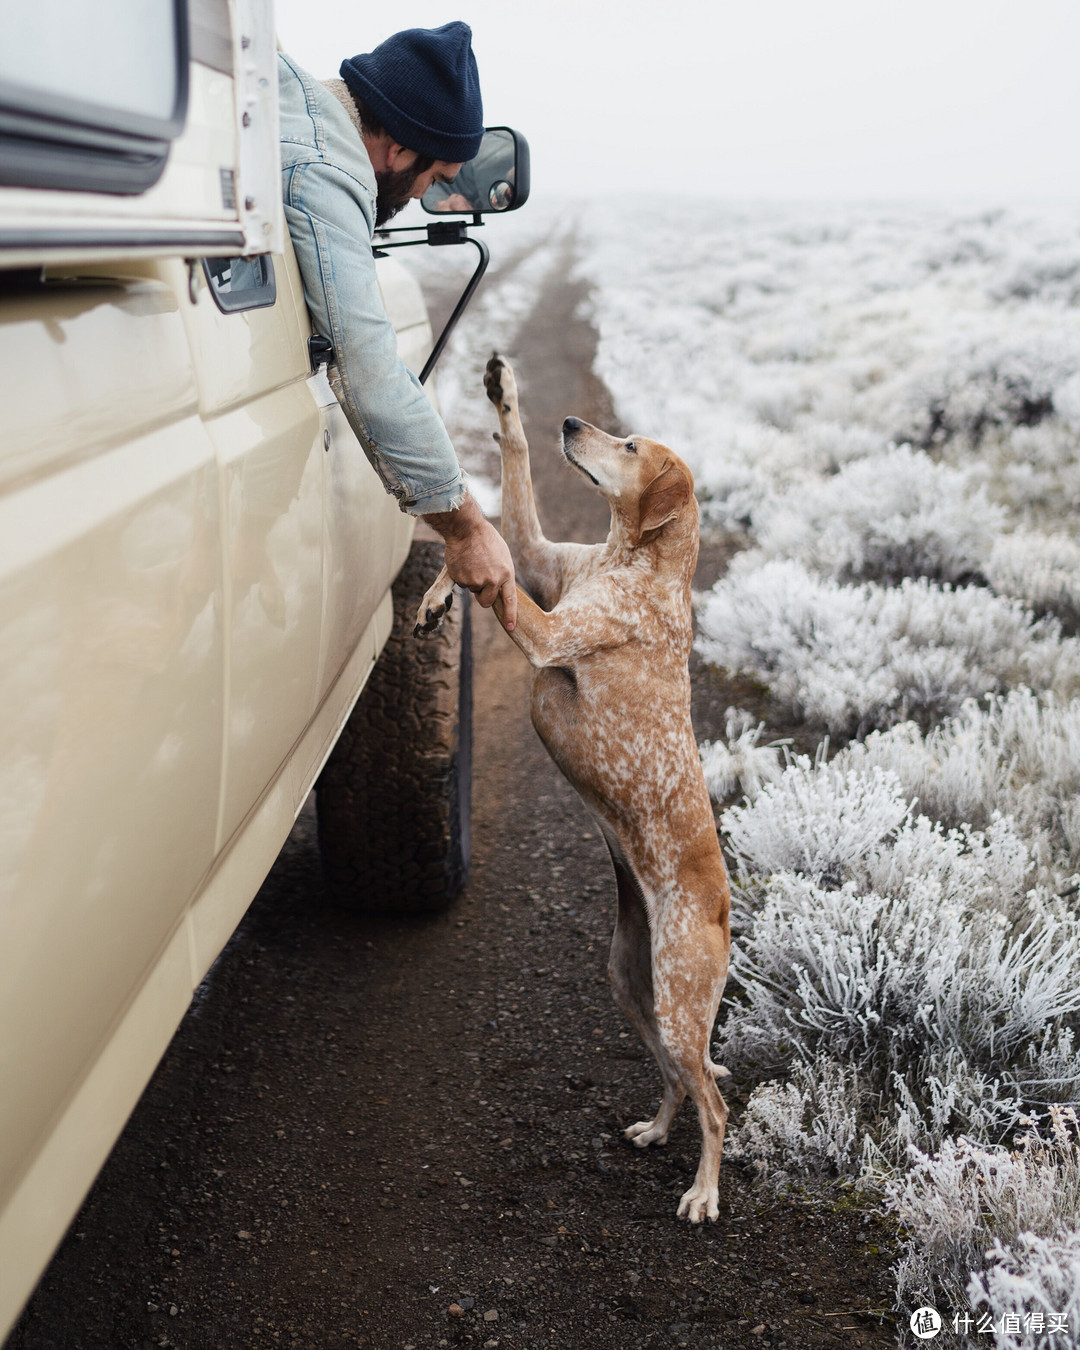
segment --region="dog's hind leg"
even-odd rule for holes
[[[653,939],[654,1008],[662,1046],[696,1105],[702,1134],[702,1152],[694,1183],[681,1199],[677,1215],[694,1223],[718,1218],[718,1177],[728,1110],[715,1081],[716,1068],[708,1058],[708,1048],[726,976],[729,944],[723,926],[704,916],[688,924],[685,912],[672,919],[668,932],[662,920]]]
[[[612,858],[618,889],[618,909],[608,968],[609,978],[616,1003],[656,1059],[663,1081],[663,1097],[656,1115],[652,1120],[638,1122],[624,1130],[625,1137],[642,1149],[650,1144],[663,1145],[686,1092],[679,1074],[663,1047],[653,1008],[651,941],[645,905],[632,872],[612,851]]]

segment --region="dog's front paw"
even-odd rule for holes
[[[662,1146],[666,1144],[668,1139],[668,1129],[661,1125],[655,1120],[637,1122],[624,1130],[624,1136],[637,1147],[643,1149],[652,1144]]]
[[[718,1188],[714,1186],[710,1188],[696,1182],[682,1197],[677,1213],[677,1218],[685,1218],[692,1224],[699,1224],[708,1219],[711,1223],[719,1218],[718,1197]]]
[[[454,595],[453,583],[444,571],[425,595],[418,609],[416,623],[413,630],[414,638],[423,638],[431,636],[440,629],[445,616],[452,607]]]
[[[487,364],[484,376],[484,383],[487,396],[501,413],[509,414],[516,408],[517,394],[515,378],[510,363],[498,353],[493,353]]]

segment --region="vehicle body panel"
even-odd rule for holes
[[[213,860],[221,744],[223,646],[221,572],[213,551],[200,558],[200,541],[218,533],[218,476],[212,445],[198,417],[187,416],[0,498],[0,665],[4,840],[0,886],[0,1076],[19,1090],[0,1093],[0,1176],[10,1177],[34,1148]]]
[[[229,653],[226,745],[220,841],[230,837],[300,735],[314,711],[321,632],[323,531],[323,447],[317,410],[304,383],[273,391],[208,423],[222,469]]]

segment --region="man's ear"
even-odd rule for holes
[[[681,468],[673,465],[663,471],[646,486],[639,500],[639,515],[638,536],[639,540],[646,532],[657,529],[679,515],[688,503],[691,493],[690,483]]]
[[[392,172],[407,171],[416,163],[417,153],[392,140],[387,133],[387,142],[385,150],[386,169]]]

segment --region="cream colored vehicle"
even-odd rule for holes
[[[319,787],[320,830],[331,883],[346,901],[437,907],[460,889],[468,862],[468,648],[462,617],[434,649],[406,637],[408,617],[439,561],[411,550],[412,522],[381,489],[328,386],[323,345],[314,338],[278,200],[275,44],[266,0],[73,0],[59,7],[23,6],[0,40],[0,1340],[58,1243],[206,973],[254,896],[335,745]],[[404,359],[418,371],[431,351],[431,328],[417,285],[390,256],[380,263],[380,283]],[[417,714],[431,731],[421,752],[396,733]]]

